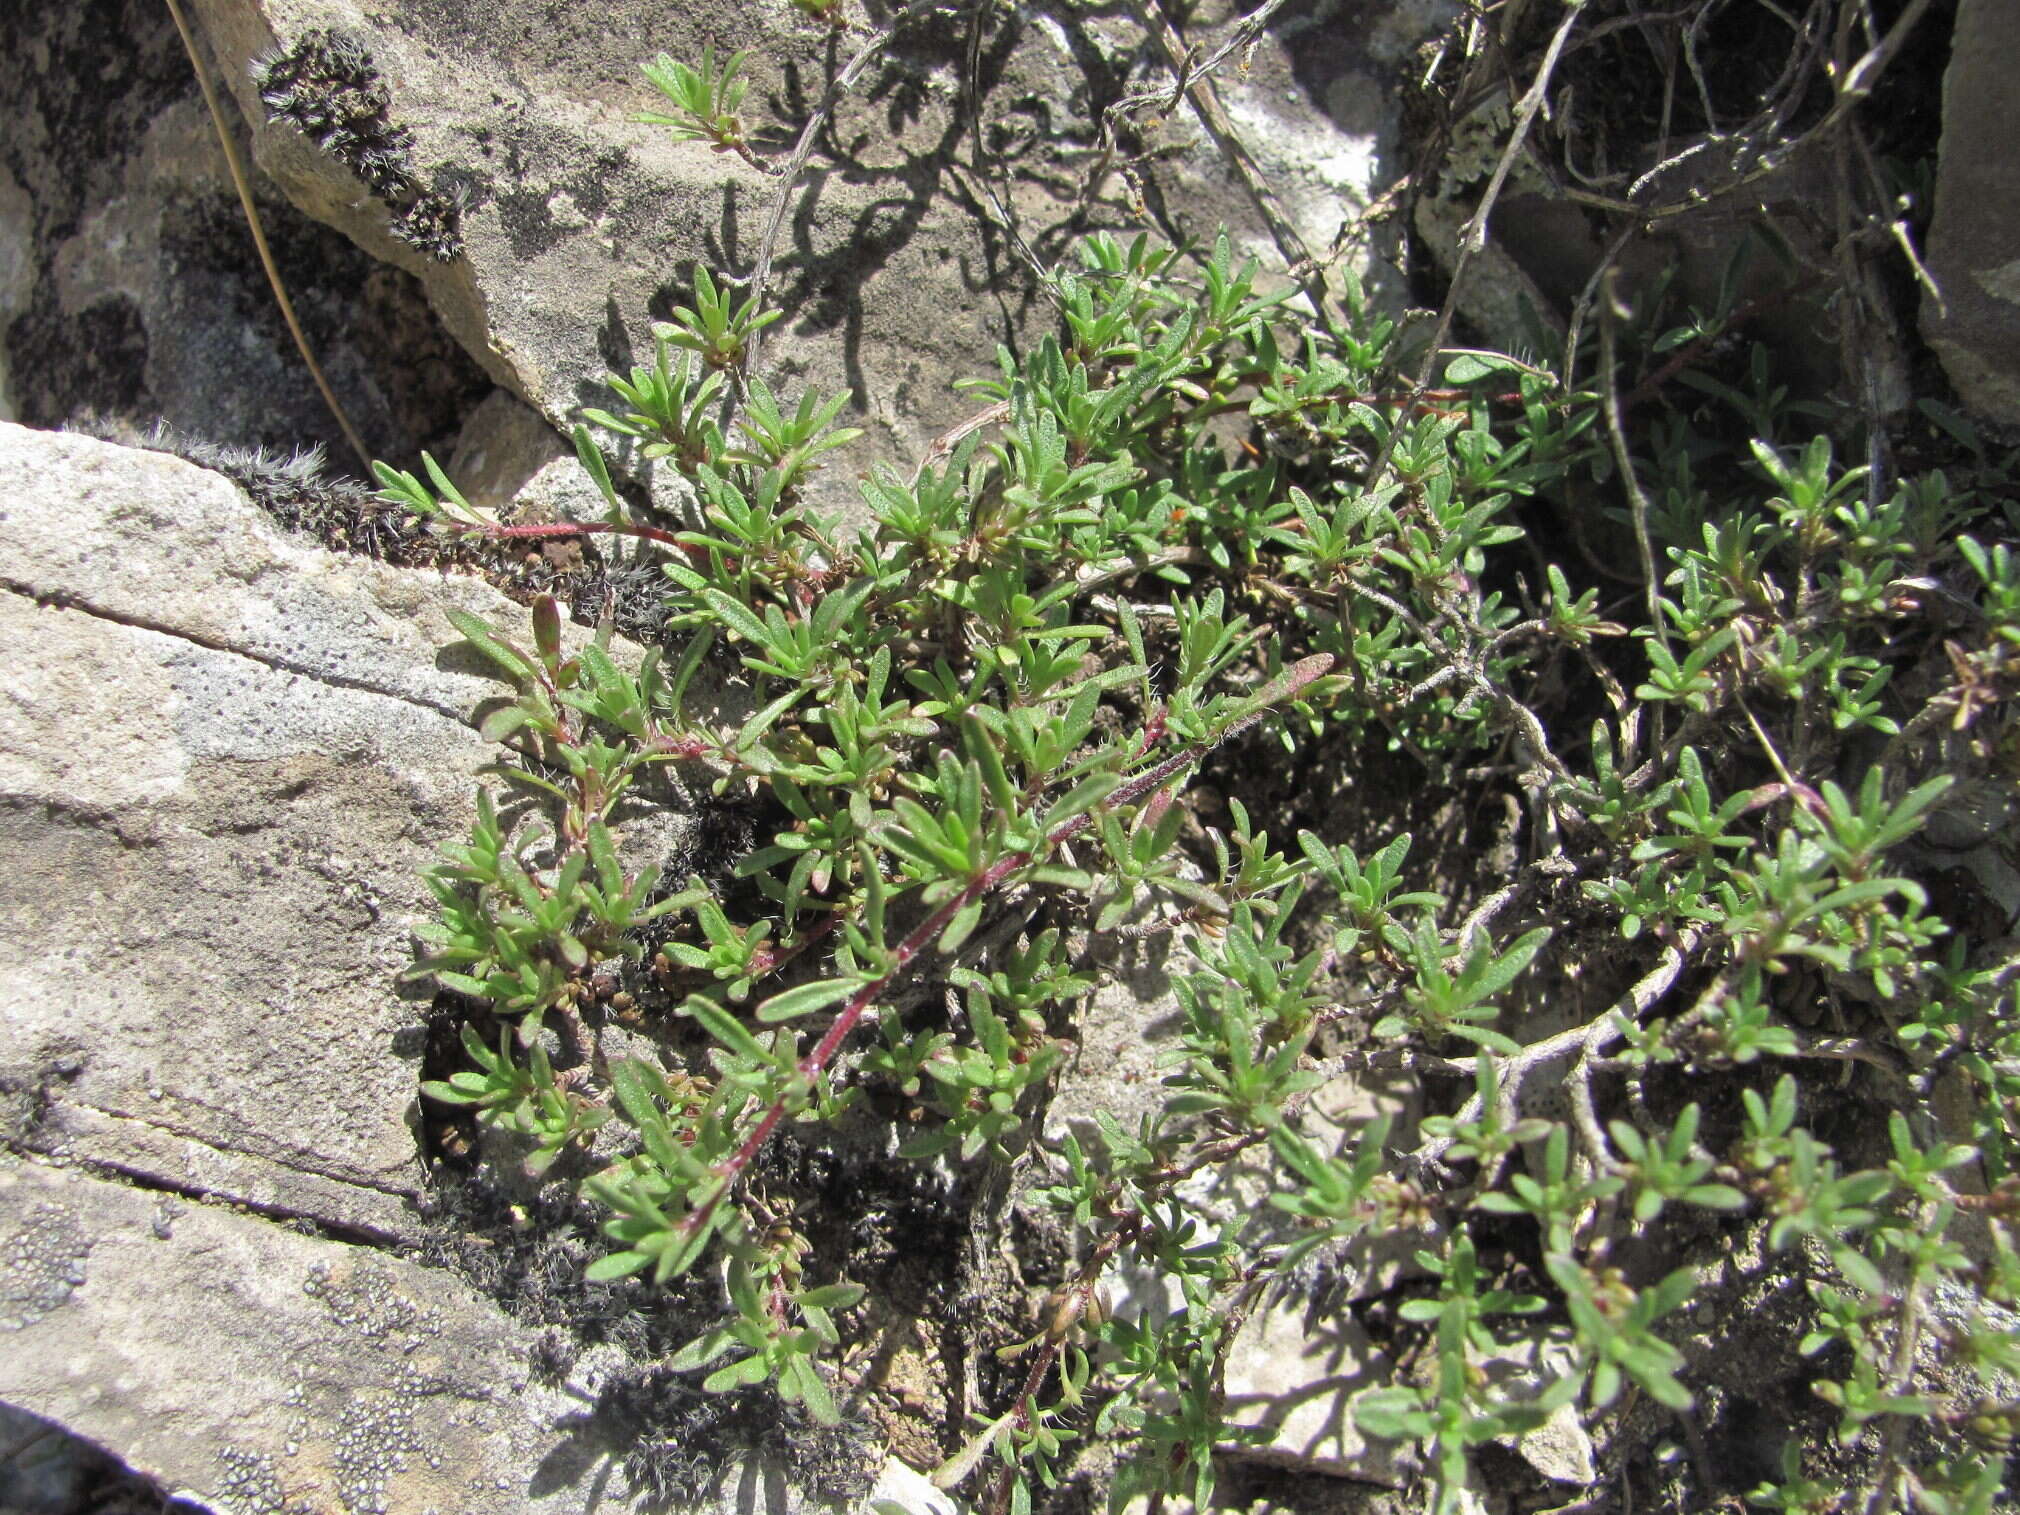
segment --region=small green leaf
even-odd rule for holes
[[[1043,823],[1044,830],[1049,835],[1074,818],[1093,809],[1104,801],[1119,785],[1120,779],[1112,773],[1098,773],[1083,779],[1047,811]]]
[[[652,1258],[643,1252],[633,1251],[619,1251],[595,1260],[584,1271],[584,1277],[590,1282],[608,1282],[627,1277],[639,1272],[651,1263]]]
[[[957,952],[979,922],[983,913],[983,902],[979,897],[969,901],[957,910],[942,933],[939,942],[940,950],[945,953]]]
[[[753,1355],[736,1360],[710,1375],[703,1383],[704,1390],[718,1393],[741,1387],[750,1387],[764,1382],[768,1374],[765,1358]]]
[[[770,1055],[745,1026],[721,1006],[699,995],[691,995],[683,1007],[683,1012],[700,1022],[717,1041],[730,1050],[756,1062],[770,1062]]]
[[[1429,1428],[1429,1420],[1415,1391],[1405,1386],[1371,1390],[1353,1401],[1354,1420],[1359,1428],[1369,1435],[1386,1440],[1412,1439],[1424,1435]]]
[[[476,647],[517,681],[531,681],[535,674],[535,665],[523,653],[499,636],[489,624],[476,616],[458,609],[448,609],[445,616],[466,641]]]
[[[1457,354],[1447,365],[1443,381],[1450,386],[1465,386],[1497,372],[1519,371],[1520,365],[1501,355],[1484,352],[1467,351]]]
[[[767,649],[772,645],[764,623],[749,608],[716,589],[710,588],[702,591],[702,597],[714,612],[718,620],[755,648]]]
[[[860,986],[853,980],[829,980],[800,985],[772,997],[758,1006],[756,1016],[762,1022],[772,1024],[789,1020],[821,1010],[850,997]]]
[[[486,717],[480,726],[480,735],[487,741],[501,743],[526,725],[532,717],[530,712],[522,705],[516,703],[500,707]]]
[[[534,603],[532,619],[536,648],[543,662],[551,668],[559,663],[561,658],[561,618],[558,604],[553,596],[542,594]]]
[[[674,1373],[692,1371],[708,1365],[737,1343],[737,1337],[726,1327],[716,1327],[689,1342],[667,1359],[665,1366]]]
[[[816,1421],[827,1426],[839,1423],[839,1413],[830,1393],[808,1357],[796,1354],[787,1359],[781,1374],[781,1388],[788,1396],[801,1402]]]
[[[836,1311],[852,1308],[866,1296],[867,1291],[864,1286],[848,1283],[837,1283],[805,1291],[795,1296],[795,1303],[804,1308],[817,1308]]]
[[[586,426],[576,423],[572,434],[578,459],[597,486],[612,520],[619,520],[623,514],[623,506],[613,486],[607,463],[601,451],[595,444]]]

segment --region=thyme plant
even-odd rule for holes
[[[1939,911],[1918,837],[1959,793],[2012,783],[2020,564],[1981,502],[1935,474],[1895,478],[1844,465],[1830,435],[1758,441],[1711,470],[1706,445],[1734,424],[1708,384],[1641,431],[1624,461],[1606,447],[1600,397],[1499,353],[1450,353],[1438,391],[1408,387],[1399,330],[1347,280],[1335,323],[1311,324],[1222,239],[1201,256],[1098,234],[1054,280],[1059,330],[975,385],[976,415],[911,471],[878,467],[846,521],[809,503],[810,475],[848,439],[842,396],[783,398],[741,370],[740,334],[768,320],[701,273],[694,303],[592,420],[693,484],[696,514],[678,525],[630,508],[586,430],[577,441],[612,510],[599,527],[505,527],[467,506],[444,478],[379,469],[390,497],[458,532],[632,537],[663,569],[666,643],[631,663],[602,637],[570,653],[552,599],[516,629],[457,623],[515,693],[483,722],[520,804],[481,800],[476,828],[429,878],[441,911],[422,970],[496,1031],[465,1030],[470,1067],[423,1090],[513,1134],[603,1209],[611,1248],[589,1273],[721,1293],[721,1320],[672,1359],[713,1391],[766,1383],[822,1420],[849,1413],[835,1358],[864,1296],[746,1188],[771,1139],[902,1107],[901,1153],[921,1163],[1022,1164],[1081,1245],[1033,1334],[1005,1352],[1023,1374],[939,1473],[995,1511],[1033,1509],[1087,1436],[1124,1441],[1113,1499],[1211,1496],[1229,1347],[1271,1288],[1381,1232],[1421,1242],[1399,1316],[1428,1365],[1356,1401],[1364,1432],[1417,1444],[1432,1509],[1461,1509],[1478,1449],[1568,1408],[1602,1431],[1639,1399],[1687,1417],[1706,1386],[1676,1319],[1726,1249],[1746,1243],[1801,1269],[1822,1447],[1797,1441],[1752,1498],[1766,1508],[1990,1510],[2015,1423],[2020,1017],[2009,940]],[[1038,1121],[1107,947],[1149,929],[1172,937],[1179,1021],[1155,1115],[1041,1141]],[[1196,813],[1187,783],[1234,745],[1219,784],[1274,761],[1326,773],[1373,753],[1426,789],[1506,799],[1514,842],[1505,864],[1393,831],[1365,847],[1242,801]],[[717,876],[665,877],[625,859],[624,818],[680,784],[757,808],[759,838]],[[1420,1076],[1430,1115],[1321,1143],[1306,1103],[1328,1079],[1400,1069]],[[734,60],[657,74],[687,131],[736,149]],[[1239,1160],[1271,1173],[1269,1213],[1216,1229],[1192,1213],[1190,1179]],[[649,982],[702,1037],[606,1058],[598,1030]],[[1548,1326],[1569,1343],[1568,1367],[1539,1390],[1482,1373],[1483,1356]],[[1123,1260],[1171,1280],[1165,1314],[1111,1314],[1101,1282]],[[1623,564],[1649,540],[1658,578],[1622,585],[1555,543],[1610,542]],[[927,978],[960,996],[951,1016],[913,992]],[[1869,1141],[1843,1117],[1848,1096],[1879,1117]]]

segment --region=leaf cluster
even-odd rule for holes
[[[1353,1412],[1365,1433],[1420,1443],[1436,1509],[1458,1508],[1477,1449],[1568,1410],[1596,1423],[1634,1392],[1681,1411],[1694,1390],[1672,1317],[1701,1281],[1687,1237],[1755,1228],[1770,1251],[1828,1260],[1812,1287],[1820,1404],[1879,1490],[1974,1488],[2004,1402],[1961,1404],[1925,1381],[1924,1346],[1986,1386],[2015,1365],[1995,1312],[2020,1275],[2012,1244],[2020,1022],[2008,971],[1936,909],[1917,840],[1956,796],[2010,765],[2020,574],[2008,544],[1948,532],[1941,478],[1873,479],[1821,431],[1802,440],[1773,382],[1691,390],[1758,423],[1738,496],[1715,508],[1695,488],[1687,413],[1651,430],[1656,581],[1626,595],[1568,562],[1532,563],[1524,529],[1606,476],[1597,399],[1512,356],[1449,351],[1438,392],[1399,389],[1404,336],[1349,280],[1334,323],[1306,322],[1225,239],[1192,253],[1095,235],[1055,283],[1060,329],[974,387],[981,411],[961,439],[912,472],[875,468],[849,521],[813,508],[809,480],[855,436],[841,396],[788,398],[740,372],[749,337],[774,318],[697,273],[694,298],[593,420],[686,476],[697,505],[676,530],[631,519],[613,491],[610,527],[662,547],[671,674],[656,651],[629,671],[599,642],[566,656],[554,607],[536,609],[532,650],[475,621],[457,627],[515,689],[485,723],[527,808],[481,803],[474,831],[430,877],[441,912],[422,971],[526,1030],[467,1042],[472,1068],[426,1090],[528,1137],[539,1160],[598,1151],[582,1192],[603,1207],[614,1249],[592,1273],[671,1281],[719,1258],[722,1320],[675,1359],[713,1391],[767,1382],[821,1420],[846,1412],[829,1360],[863,1300],[745,1180],[779,1128],[890,1119],[904,1160],[1026,1164],[1080,1242],[1076,1273],[1020,1354],[1029,1376],[946,1475],[993,1466],[992,1509],[1029,1510],[1091,1435],[1130,1443],[1115,1497],[1209,1496],[1228,1351],[1269,1283],[1381,1233],[1410,1233],[1435,1292],[1404,1303],[1427,1370],[1364,1395]],[[1394,826],[1361,848],[1232,796],[1210,817],[1188,799],[1187,778],[1235,740],[1313,766],[1378,747],[1434,788],[1519,809],[1524,860],[1511,878],[1483,879]],[[1154,1113],[1044,1140],[1038,1118],[1103,962],[1145,935],[1174,940],[1176,1024]],[[764,818],[749,853],[675,893],[619,855],[621,816],[669,767]],[[1325,1140],[1306,1106],[1342,1068],[1436,1071],[1451,1096],[1411,1127],[1378,1120]],[[600,1062],[582,1029],[612,972],[652,975],[673,1024],[659,1055]],[[679,130],[733,148],[736,67],[660,68]],[[1833,1097],[1817,1068],[1853,1067],[1886,1109],[1887,1152],[1840,1152],[1820,1134]],[[1266,1165],[1272,1201],[1236,1224],[1207,1222],[1191,1182],[1234,1162]],[[1543,1315],[1565,1332],[1566,1367],[1516,1393],[1480,1365],[1535,1338]],[[1169,1309],[1117,1319],[1098,1303],[1103,1271],[1125,1261],[1165,1279]],[[466,530],[491,530],[430,463],[430,480],[386,472],[388,495]],[[1931,1325],[1929,1300],[1964,1281],[1981,1290],[1960,1324]],[[1809,1486],[1800,1456],[1760,1499],[1799,1508]],[[705,666],[735,693],[703,714],[689,692]],[[1989,1272],[1957,1240],[1967,1219],[1990,1227]],[[1941,1079],[1962,1089],[1965,1129],[1933,1101]],[[558,1069],[540,1032],[552,1022],[579,1059]],[[1932,1428],[1928,1456],[1901,1451],[1908,1422]]]

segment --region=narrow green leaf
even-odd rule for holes
[[[782,1376],[782,1388],[788,1389],[791,1397],[799,1400],[817,1422],[826,1425],[838,1424],[840,1417],[831,1395],[809,1358],[795,1354],[787,1359]]]
[[[717,1041],[730,1050],[756,1062],[765,1063],[770,1061],[770,1055],[743,1024],[721,1006],[699,995],[691,995],[683,1007],[683,1012],[698,1021]]]
[[[552,595],[543,594],[535,600],[532,613],[532,622],[536,648],[541,659],[551,669],[561,661],[561,621],[559,605]]]
[[[860,987],[854,980],[825,980],[798,986],[771,997],[757,1007],[756,1016],[762,1022],[770,1024],[786,1021],[821,1010],[849,998]]]
[[[501,743],[527,724],[531,718],[531,713],[522,705],[516,703],[501,707],[487,716],[479,727],[480,735],[489,742]]]
[[[683,1346],[667,1359],[665,1366],[673,1372],[693,1371],[709,1364],[737,1343],[737,1338],[726,1328],[717,1326]]]
[[[591,1282],[608,1282],[633,1275],[648,1266],[653,1259],[643,1252],[627,1250],[609,1254],[590,1263],[584,1271],[584,1278]]]
[[[764,1381],[767,1376],[766,1362],[762,1357],[753,1355],[738,1359],[718,1370],[704,1380],[703,1387],[710,1392],[726,1392],[734,1388],[754,1386]]]
[[[980,921],[983,911],[983,902],[979,897],[969,901],[957,910],[942,933],[939,941],[940,951],[951,954],[958,951]]]
[[[1491,363],[1481,354],[1468,352],[1453,358],[1447,365],[1443,380],[1449,386],[1461,386],[1470,384],[1500,369],[1503,365]]]
[[[865,1297],[867,1291],[863,1286],[850,1283],[837,1283],[805,1291],[795,1296],[795,1303],[804,1308],[818,1308],[836,1311],[850,1309]]]
[[[735,632],[756,649],[770,650],[773,644],[765,624],[747,607],[717,589],[709,588],[702,591],[702,597],[714,612],[720,622]]]
[[[1114,773],[1097,773],[1084,778],[1048,810],[1042,823],[1042,829],[1048,836],[1073,819],[1095,808],[1119,787],[1120,779]]]
[[[535,665],[528,657],[497,634],[489,624],[478,617],[458,609],[450,609],[445,612],[447,618],[464,639],[502,668],[516,680],[529,681],[535,676]]]
[[[607,463],[599,448],[595,444],[587,427],[577,422],[572,433],[578,459],[597,486],[605,502],[609,517],[613,522],[622,518],[624,508],[613,486]]]

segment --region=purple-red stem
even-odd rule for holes
[[[867,1009],[907,965],[932,942],[960,910],[1033,861],[1039,850],[1049,852],[1088,829],[1095,814],[1089,810],[1062,823],[1045,836],[1042,848],[1011,853],[978,874],[911,931],[894,950],[888,970],[852,995],[822,1038],[797,1064],[797,1073],[810,1084],[829,1063]],[[1255,708],[1209,741],[1196,742],[1120,786],[1103,804],[1126,805],[1153,791],[1216,746],[1260,719],[1268,707],[1325,675],[1335,661],[1330,654],[1316,654],[1288,667],[1258,695]],[[717,1170],[721,1185],[682,1221],[680,1234],[686,1240],[703,1228],[787,1113],[788,1097],[780,1097],[736,1150]]]
[[[498,539],[539,540],[602,534],[628,536],[673,547],[697,562],[707,562],[707,555],[699,549],[680,540],[675,532],[663,528],[634,524],[603,523],[571,523],[507,525],[480,525],[468,528]]]

